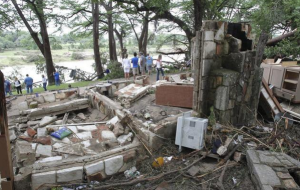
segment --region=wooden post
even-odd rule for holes
[[[13,183],[14,179],[11,155],[11,151],[9,135],[8,126],[7,115],[6,104],[4,84],[4,76],[1,70],[0,72],[0,151],[1,149],[0,158],[0,168],[1,178],[6,178],[6,181],[1,182],[1,185],[2,189],[7,190],[12,190],[13,188]]]

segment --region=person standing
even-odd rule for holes
[[[47,91],[47,87],[46,89],[47,85],[47,80],[43,74],[42,77],[42,81],[44,90]]]
[[[145,75],[146,67],[146,59],[142,52],[139,53],[140,59],[140,70],[142,75]]]
[[[152,68],[153,62],[153,58],[148,54],[147,55],[146,60],[147,62],[147,66],[148,74],[150,77]]]
[[[124,75],[126,80],[129,80],[130,76],[129,78],[130,66],[131,68],[130,60],[128,59],[128,55],[126,54],[123,56],[125,57],[122,62],[122,64],[124,71]]]
[[[134,52],[134,56],[131,60],[132,65],[133,63],[132,70],[134,78],[135,81],[136,77],[136,76],[138,72],[138,60],[139,60],[137,56],[137,54],[138,53]]]
[[[12,95],[11,88],[11,83],[8,81],[10,80],[4,79],[4,84],[5,94],[7,97],[7,94]]]
[[[28,95],[30,91],[31,95],[33,92],[32,86],[33,84],[33,79],[31,77],[30,78],[28,74],[26,74],[26,78],[25,78],[24,82],[26,86],[27,92]]]
[[[16,90],[17,88],[17,93],[22,95],[21,82],[17,79],[19,78],[15,77],[15,82],[14,83]]]
[[[60,86],[60,79],[59,74],[56,70],[53,74],[54,74],[55,84],[56,86]]]
[[[159,79],[159,74],[161,71],[163,79],[164,79],[164,72],[162,66],[162,55],[159,55],[156,63],[157,75],[157,82]]]

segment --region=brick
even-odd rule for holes
[[[42,156],[51,157],[52,155],[52,146],[50,145],[43,145],[39,144],[37,147],[36,152],[36,154],[38,154]]]
[[[32,190],[40,189],[38,188],[41,186],[47,184],[55,184],[56,182],[56,171],[51,171],[49,172],[48,172],[32,174],[31,181],[32,179]]]
[[[107,159],[103,162],[105,162],[105,171],[106,175],[112,175],[118,172],[119,170],[123,165],[123,157],[124,156],[120,155],[118,156],[117,156]]]
[[[26,129],[28,136],[33,137],[38,133],[33,129],[29,127],[29,128]]]
[[[98,162],[86,165],[85,167],[84,165],[84,170],[85,168],[86,173],[88,176],[91,175],[98,173],[104,170],[104,163],[105,162],[102,161]]]
[[[250,161],[251,164],[256,164],[260,163],[260,162],[255,150],[247,150],[246,154],[248,162]]]
[[[136,152],[137,151],[133,150],[129,152],[124,155],[123,158],[124,163],[126,163],[132,161],[133,161],[133,160],[136,156]]]
[[[256,178],[262,185],[270,185],[272,186],[281,185],[280,179],[277,176],[274,170],[270,167],[266,165],[258,164],[254,164],[253,167],[253,171]]]
[[[268,185],[263,185],[262,188],[262,190],[273,190],[272,186]]]
[[[156,104],[159,105],[173,106],[176,107],[192,108],[193,104],[193,86],[181,85],[161,85],[156,88]]]
[[[284,185],[286,188],[290,188],[295,189],[299,188],[299,187],[293,179],[286,179],[288,180],[283,180]]]
[[[266,154],[259,153],[259,157],[262,164],[263,163],[269,165],[280,166],[282,165],[280,161],[274,156],[269,155],[271,156],[264,155]]]
[[[77,167],[75,167],[59,170],[57,172],[57,182],[69,182],[78,180],[82,180],[83,176],[83,167],[81,166]]]
[[[291,179],[292,177],[289,173],[277,172],[276,171],[277,176],[282,179]]]

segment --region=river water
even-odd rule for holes
[[[14,71],[17,70],[25,79],[26,74],[30,74],[28,75],[33,78],[34,82],[41,81],[42,79],[41,75],[44,74],[46,77],[46,73],[42,73],[38,74],[36,68],[37,67],[33,64],[29,65],[25,65],[15,66],[5,67],[1,70],[5,76],[9,76],[13,75]],[[89,73],[94,73],[94,69],[92,65],[94,62],[94,60],[82,60],[78,61],[74,61],[62,62],[54,63],[57,65],[67,67],[71,69],[79,69]],[[163,61],[174,62],[174,60],[172,59],[179,60],[183,59],[184,55],[173,55],[169,57],[163,55]],[[63,73],[64,75],[65,81],[69,81],[72,82],[70,77],[69,76],[70,72]],[[154,59],[158,57],[153,55]]]

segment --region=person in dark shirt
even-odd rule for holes
[[[33,86],[33,79],[31,77],[30,78],[28,74],[26,74],[26,78],[25,78],[24,82],[26,86],[27,92],[28,95],[30,93],[28,92],[33,93],[32,84]]]
[[[6,96],[8,95],[6,94],[12,95],[11,88],[11,83],[8,81],[10,80],[4,79],[4,87]]]

